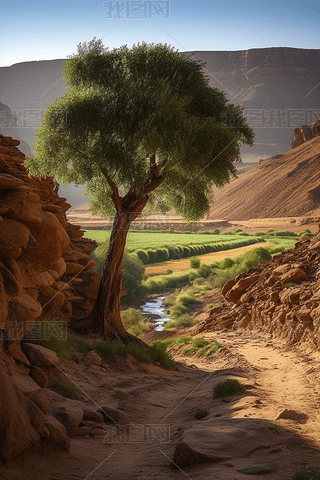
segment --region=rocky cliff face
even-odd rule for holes
[[[306,238],[300,241],[293,250],[287,251],[275,256],[270,260],[262,261],[256,269],[249,270],[226,283],[222,289],[222,293],[226,300],[223,306],[211,310],[209,317],[197,326],[197,333],[226,329],[244,329],[266,333],[273,337],[285,340],[290,344],[316,351],[320,351],[320,310],[319,303],[320,281],[320,232],[315,239]]]
[[[37,388],[45,386],[46,376],[38,369],[32,369],[28,359],[20,348],[20,339],[33,329],[36,320],[44,317],[85,316],[92,308],[101,276],[93,270],[95,263],[90,260],[89,255],[94,246],[94,242],[83,238],[80,228],[67,222],[65,213],[70,206],[64,198],[59,197],[56,186],[52,178],[40,179],[29,177],[23,163],[26,157],[18,150],[19,141],[0,135],[0,332],[0,369],[1,383],[0,406],[0,460],[6,462],[32,447],[40,448],[42,440],[65,448],[67,439],[62,435],[60,443],[57,427],[51,424],[45,427],[45,420],[37,405],[23,394],[36,388],[25,388],[32,381],[31,376],[38,382]]]
[[[295,129],[292,141],[291,146],[292,149],[304,143],[309,141],[310,140],[315,137],[320,136],[320,120],[316,120],[309,125],[304,125],[300,127]]]

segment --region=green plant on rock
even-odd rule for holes
[[[80,400],[81,396],[80,394],[81,392],[79,388],[75,385],[72,383],[68,383],[64,384],[57,384],[54,388],[55,391],[61,395],[67,398],[73,399]]]
[[[244,386],[239,380],[231,378],[229,378],[215,385],[213,389],[213,396],[214,398],[232,395],[238,393],[242,393],[246,390]]]

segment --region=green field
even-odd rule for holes
[[[144,264],[149,264],[161,262],[174,259],[182,258],[241,247],[265,241],[260,237],[251,235],[231,234],[194,233],[146,232],[133,232],[128,233],[126,248],[127,254],[135,254],[141,259]],[[98,255],[102,255],[107,249],[107,242],[110,237],[110,231],[92,230],[88,230],[85,234],[86,237],[97,241],[100,245],[96,251]]]

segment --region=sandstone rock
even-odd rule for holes
[[[99,424],[103,423],[104,419],[104,416],[100,413],[92,408],[88,408],[87,406],[84,407],[83,420],[86,421],[90,421],[96,424]]]
[[[51,368],[54,366],[61,368],[62,366],[59,359],[57,355],[54,351],[40,345],[33,344],[29,343],[25,343],[23,347],[26,355],[29,360],[32,364],[37,366],[41,368]]]
[[[24,402],[22,394],[15,391],[9,376],[5,372],[5,366],[1,363],[0,374],[0,382],[1,386],[0,393],[0,416],[1,420],[0,433],[0,461],[5,463],[25,453],[30,449],[39,443],[40,438],[39,434],[32,426],[29,420],[26,406]]]
[[[202,422],[197,422],[184,432],[182,439],[176,447],[173,460],[178,466],[192,465],[198,463],[228,459],[240,456],[246,456],[258,448],[268,448],[272,446],[280,444],[283,440],[283,434],[275,429],[273,424],[266,420],[250,418],[235,418],[221,417]]]
[[[30,235],[30,231],[28,227],[22,223],[12,219],[8,218],[4,218],[0,225],[0,258],[18,258],[22,252],[22,248],[26,246],[29,240]]]
[[[26,394],[29,399],[45,414],[48,414],[51,410],[51,404],[47,390],[40,388],[42,389],[34,390]]]
[[[126,425],[131,423],[129,418],[125,413],[120,410],[116,409],[106,406],[102,406],[100,411],[104,417],[104,421],[108,423],[112,422],[116,424],[122,425]]]
[[[46,388],[47,387],[49,383],[49,379],[47,374],[45,373],[43,369],[34,365],[31,365],[30,373],[29,374],[32,379],[42,388]]]
[[[89,351],[85,356],[83,362],[89,365],[93,365],[100,366],[102,362],[102,360],[100,356],[94,351]]]
[[[50,414],[45,415],[45,419],[44,426],[48,429],[50,437],[49,439],[51,443],[59,446],[63,450],[69,451],[70,445],[70,441],[68,437],[66,427]]]
[[[25,394],[28,394],[39,389],[39,387],[35,381],[27,375],[20,372],[16,372],[12,377],[11,380],[12,380],[12,384],[19,389],[19,391]]]
[[[283,419],[287,419],[299,422],[300,423],[305,423],[309,417],[305,414],[291,409],[284,409],[278,413],[275,419],[276,420]]]
[[[292,283],[307,279],[306,278],[306,274],[302,269],[298,268],[293,268],[279,277],[283,283]]]
[[[226,294],[225,297],[229,302],[236,303],[245,292],[248,287],[258,281],[260,277],[258,273],[257,275],[253,275],[245,278],[241,278]]]
[[[14,297],[14,301],[20,305],[22,307],[31,311],[33,315],[34,319],[35,318],[39,317],[42,311],[41,305],[29,295],[25,293],[21,293],[16,297]]]
[[[39,287],[48,287],[52,286],[55,282],[55,280],[53,276],[47,271],[44,271],[39,274],[36,279],[36,285]]]
[[[1,175],[0,173],[0,190],[9,189],[19,186],[24,184],[24,182],[18,178],[11,175],[2,173]]]
[[[40,409],[29,397],[25,396],[24,399],[27,409],[29,420],[31,424],[34,428],[40,435],[42,437],[48,437],[48,433],[49,433],[45,426],[45,417],[43,413]]]
[[[71,262],[66,262],[66,269],[65,274],[68,275],[73,275],[78,273],[82,271],[83,270],[83,266],[77,263]]]

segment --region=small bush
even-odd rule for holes
[[[313,471],[311,472],[298,472],[290,479],[293,480],[320,480],[320,472],[318,471]]]
[[[240,381],[236,379],[229,378],[215,385],[213,389],[213,397],[215,398],[219,397],[232,395],[238,393],[242,393],[246,390],[244,386]]]
[[[142,311],[132,308],[127,309],[121,312],[121,318],[124,326],[127,331],[133,335],[138,336],[136,337],[141,337],[145,328],[146,324],[146,319],[141,312]]]
[[[230,268],[234,265],[234,261],[231,258],[227,257],[223,259],[220,263],[220,268],[224,270],[224,269],[229,268]]]
[[[79,400],[81,398],[80,394],[80,390],[77,386],[72,383],[67,383],[65,384],[57,384],[54,389],[57,393],[67,398]]]
[[[199,258],[191,258],[190,261],[190,267],[193,268],[198,269],[200,267],[201,263]]]
[[[184,314],[175,319],[176,328],[177,327],[185,327],[183,328],[189,327],[195,324],[196,322],[196,320],[192,317],[187,314]]]
[[[198,270],[197,271],[197,272],[199,276],[204,278],[208,278],[212,272],[211,268],[207,265],[206,264],[202,264]]]
[[[173,321],[169,321],[165,323],[163,327],[163,330],[171,330],[175,328],[176,328],[176,323]]]

